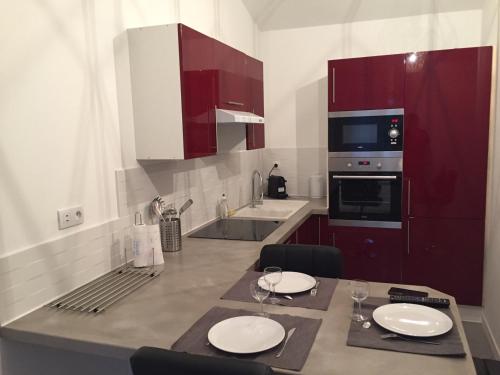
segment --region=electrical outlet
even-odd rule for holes
[[[278,161],[274,161],[273,164],[276,168],[280,168],[279,167],[280,162]]]
[[[57,211],[58,217],[59,230],[66,229],[66,228],[82,224],[84,221],[84,214],[82,205],[75,207],[64,209],[60,209]]]

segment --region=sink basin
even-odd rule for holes
[[[308,201],[296,200],[264,200],[262,205],[258,205],[254,208],[246,206],[238,210],[232,217],[237,218],[242,218],[266,220],[285,220],[289,218],[309,202]]]

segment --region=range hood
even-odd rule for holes
[[[249,112],[238,111],[221,109],[216,109],[216,123],[255,123],[264,124],[264,118],[253,113]]]

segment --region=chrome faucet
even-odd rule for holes
[[[262,205],[263,203],[263,181],[261,173],[257,170],[254,170],[252,174],[252,183],[251,200],[250,207],[254,209],[256,205]],[[255,177],[258,176],[260,185],[259,187],[260,193],[260,197],[256,199],[255,192]]]

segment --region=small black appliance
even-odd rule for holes
[[[272,198],[279,199],[285,199],[289,196],[288,195],[286,191],[286,184],[287,180],[284,177],[280,176],[270,175],[268,179],[268,196]]]

